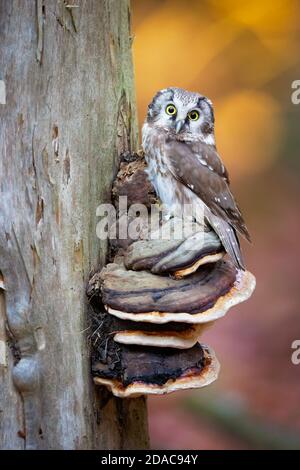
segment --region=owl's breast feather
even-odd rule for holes
[[[149,179],[157,195],[164,206],[169,209],[170,213],[181,215],[185,204],[189,205],[194,204],[202,208],[203,204],[200,198],[195,195],[191,189],[185,186],[173,176],[168,166],[168,160],[165,153],[166,137],[165,133],[145,123],[143,127],[143,148],[147,165],[146,171]]]

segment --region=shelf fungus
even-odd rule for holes
[[[108,387],[114,395],[123,398],[151,394],[164,394],[179,390],[193,388],[199,388],[209,384],[214,381],[217,377],[219,369],[219,363],[211,349],[198,343],[191,348],[183,350],[179,352],[168,348],[147,348],[123,347],[121,354],[121,364],[114,374],[107,373],[102,369],[98,377],[97,364],[93,368],[95,384],[104,385]]]
[[[129,246],[125,258],[125,265],[127,269],[140,270],[148,270],[155,274],[171,274],[178,279],[191,274],[196,271],[199,267],[208,263],[212,263],[222,259],[225,253],[219,240],[215,232],[203,228],[199,226],[197,231],[197,223],[189,225],[176,218],[162,225],[163,228],[168,224],[168,232],[165,230],[170,236],[170,240],[166,240],[158,234],[150,232],[148,239],[137,241]],[[183,235],[174,240],[173,235],[179,232],[179,227]],[[191,232],[191,235],[185,237],[184,232]],[[162,227],[159,232],[163,235]]]
[[[193,220],[183,224],[184,229],[189,225],[192,230],[182,230],[180,236],[174,237],[180,221],[175,218],[168,220],[161,219],[158,227],[142,231],[137,240],[130,240],[127,244],[114,242],[111,260],[100,272],[96,272],[89,281],[87,293],[92,310],[92,370],[95,384],[105,386],[115,395],[119,397],[169,393],[177,390],[202,387],[216,380],[219,370],[219,364],[213,350],[199,341],[204,330],[226,314],[231,307],[249,298],[255,287],[255,278],[250,272],[237,269],[227,257],[217,235],[206,226],[197,225]],[[135,195],[147,205],[149,217],[149,201],[153,202],[153,194],[148,194],[149,188],[144,182],[144,159],[138,154],[134,159],[122,163],[113,191],[114,201],[119,194],[123,196],[134,189],[134,193],[128,196],[130,201],[138,202]],[[167,237],[158,236],[166,228],[171,236]]]

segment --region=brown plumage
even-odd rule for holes
[[[165,151],[165,155],[168,162],[168,167],[173,176],[183,184],[191,189],[201,199],[214,215],[220,217],[230,224],[250,242],[250,236],[241,213],[229,188],[229,183],[228,174],[217,153],[215,147],[199,142],[195,143],[185,142],[179,142],[170,138],[166,142]]]

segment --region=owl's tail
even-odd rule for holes
[[[233,261],[237,268],[245,270],[245,265],[243,257],[241,252],[240,247],[239,241],[234,228],[230,224],[219,217],[211,213],[207,217],[209,223],[219,237],[226,251]]]

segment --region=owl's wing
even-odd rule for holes
[[[210,224],[218,235],[224,247],[235,263],[238,268],[245,269],[243,258],[236,233],[237,230],[250,241],[250,236],[240,211],[229,188],[229,183],[228,174],[217,153],[215,147],[200,143],[187,143],[169,140],[166,144],[165,149],[165,154],[166,160],[169,170],[175,178],[196,194],[205,204],[208,209],[207,217]]]
[[[183,145],[186,145],[190,150],[198,159],[204,166],[209,166],[210,169],[216,173],[221,177],[225,179],[229,186],[229,176],[227,170],[224,165],[219,155],[216,150],[215,146],[211,145],[208,145],[204,143],[199,141],[200,142],[191,142],[183,143]]]
[[[166,144],[166,158],[169,169],[175,178],[193,191],[200,198],[210,210],[214,214],[227,222],[250,241],[250,236],[240,211],[229,188],[229,183],[228,174],[217,153],[215,147],[201,143],[188,143],[169,140]]]

